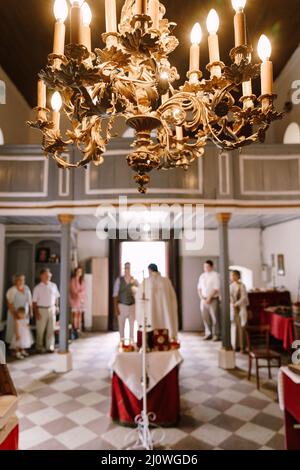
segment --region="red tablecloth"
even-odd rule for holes
[[[294,383],[285,373],[283,377],[284,383],[284,394],[285,416],[285,432],[286,450],[300,450],[300,428],[299,430],[300,422],[300,385]],[[298,425],[298,428],[294,427]]]
[[[10,433],[4,441],[5,442],[0,443],[0,450],[9,451],[11,451],[18,450],[19,432],[19,426],[17,425]]]
[[[148,394],[148,411],[155,413],[156,417],[155,424],[165,426],[173,426],[178,423],[180,414],[179,374],[179,367],[176,367],[155,386]],[[136,416],[140,414],[142,410],[142,401],[137,399],[136,397],[128,388],[118,376],[114,372],[112,382],[112,394],[111,415],[112,419],[120,424],[127,425],[133,425]]]
[[[294,320],[292,316],[288,318],[273,312],[267,311],[265,310],[261,312],[260,319],[260,323],[264,325],[270,325],[270,334],[277,339],[283,341],[283,346],[285,350],[290,351],[292,344],[294,340]]]

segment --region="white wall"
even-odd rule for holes
[[[108,240],[103,241],[98,239],[95,231],[82,231],[78,233],[78,246],[77,244],[78,252],[78,258],[79,262],[91,258],[95,257],[99,257],[104,258],[109,256],[109,244]]]
[[[229,229],[229,241],[230,265],[237,265],[246,267],[252,270],[254,275],[254,287],[261,287],[261,270],[260,243],[260,229]],[[81,261],[94,257],[109,257],[109,245],[108,240],[102,241],[97,238],[95,231],[82,231],[78,233],[78,259]],[[219,256],[219,242],[217,230],[205,230],[204,241],[204,246],[202,250],[196,251],[186,251],[182,243],[180,256],[204,257],[202,256]]]
[[[293,81],[300,79],[299,73],[300,67],[300,45],[291,57],[275,82],[274,91],[278,96],[277,100],[275,101],[275,105],[278,111],[283,111],[284,105],[286,102],[291,100],[292,86]],[[290,123],[295,122],[300,124],[300,105],[294,105],[292,111],[284,116],[283,120],[276,121],[271,127],[267,135],[266,143],[277,143],[282,144],[286,128],[287,128]]]
[[[277,276],[277,286],[284,286],[291,291],[293,300],[297,300],[298,286],[300,274],[300,220],[293,221],[267,228],[263,232],[263,244],[264,260],[269,266],[271,263],[271,255],[275,254],[277,259],[277,254],[283,254],[285,258],[285,264],[286,276]]]
[[[262,282],[261,275],[261,264],[260,233],[260,229],[229,229],[229,247],[230,265],[236,265],[243,266],[253,271],[254,287],[260,287]],[[181,256],[203,257],[208,256],[219,256],[219,245],[218,230],[205,230],[204,239],[204,246],[202,250],[196,251],[186,251],[184,245],[181,243]]]
[[[32,130],[28,127],[26,123],[31,117],[31,109],[23,97],[0,66],[0,80],[4,80],[6,87],[6,104],[0,105],[0,128],[2,129],[4,137],[4,143],[9,145],[18,144],[29,144],[31,140]]]
[[[2,313],[3,315],[2,308],[3,293],[4,281],[4,266],[5,246],[5,226],[1,224],[0,227],[0,324],[1,326]]]

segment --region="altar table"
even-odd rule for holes
[[[153,412],[156,416],[153,422],[158,425],[167,426],[175,426],[179,420],[180,412],[179,373],[179,367],[183,359],[178,350],[174,351],[160,352],[152,352],[147,355],[147,367],[149,380],[147,398],[148,412]],[[142,354],[134,352],[132,353],[118,353],[113,360],[110,365],[113,372],[112,383],[112,392],[111,415],[112,419],[120,424],[127,425],[133,425],[136,416],[140,414],[142,410],[142,396],[143,396],[141,383],[142,365]]]
[[[275,338],[283,342],[283,346],[286,351],[290,351],[295,337],[295,332],[294,317],[288,317],[278,314],[274,311],[262,310],[260,317],[260,323],[263,325],[270,325],[270,334]]]
[[[282,367],[279,373],[278,387],[279,389],[279,401],[281,409],[284,411],[285,423],[285,444],[287,450],[300,450],[300,376],[290,371],[288,367]]]
[[[19,433],[18,420],[15,414],[17,409],[18,398],[14,395],[0,395],[0,450],[18,450],[18,439]]]

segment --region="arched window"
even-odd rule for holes
[[[253,289],[254,285],[253,284],[253,271],[245,267],[239,266],[230,266],[230,271],[236,270],[240,272],[241,274],[241,279],[242,281],[245,285],[248,291]]]
[[[2,129],[0,127],[0,145],[4,145],[4,137]]]
[[[283,143],[286,144],[300,144],[300,129],[299,125],[295,122],[293,122],[289,124],[285,132],[284,137]]]

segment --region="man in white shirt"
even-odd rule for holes
[[[38,352],[54,352],[55,340],[54,335],[54,331],[56,319],[56,308],[60,295],[56,284],[51,282],[52,275],[49,269],[42,269],[40,276],[41,282],[34,288],[33,295],[33,308],[36,321],[36,348]]]
[[[209,340],[218,341],[220,338],[220,328],[218,316],[218,304],[220,288],[220,283],[219,274],[214,269],[214,263],[209,259],[204,265],[204,273],[200,276],[198,284],[198,291],[200,299],[200,308],[205,327],[205,340]]]

